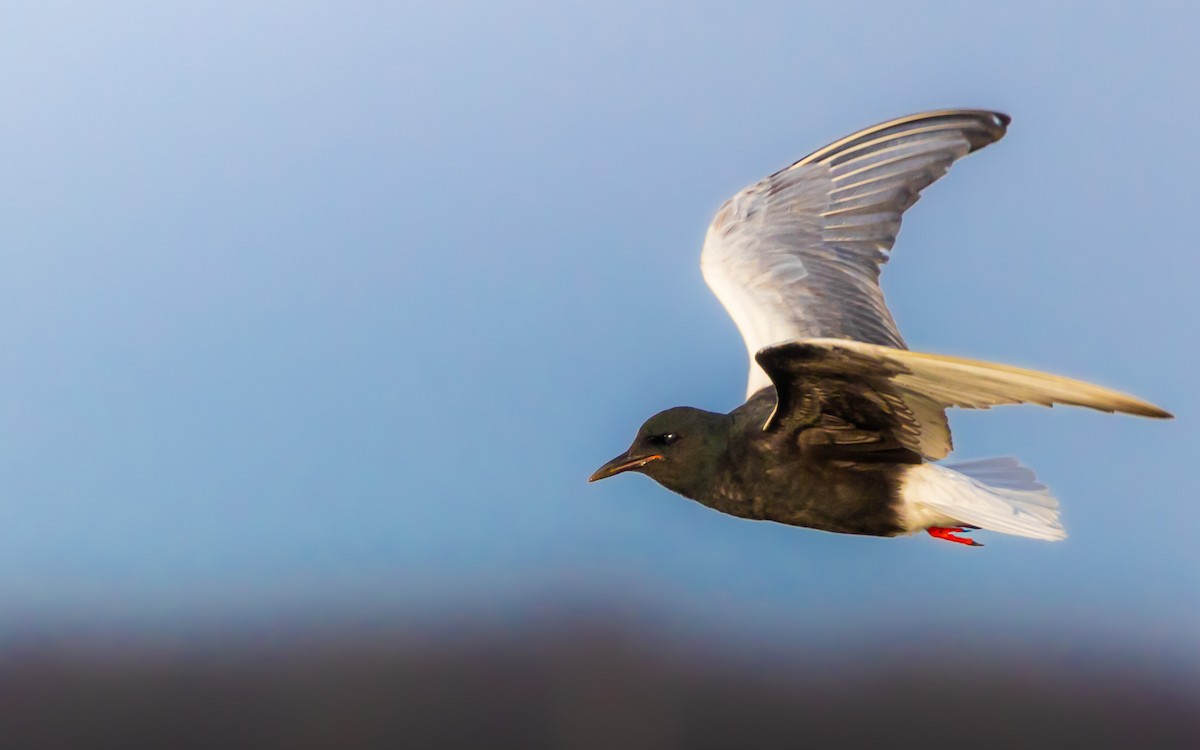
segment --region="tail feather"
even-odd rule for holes
[[[941,525],[970,525],[997,532],[1051,541],[1067,537],[1058,514],[1058,503],[1045,486],[1037,482],[1034,473],[1011,458],[994,458],[948,465],[924,464],[911,468],[905,478],[901,493],[904,520],[910,531]]]
[[[966,475],[984,484],[1000,488],[1023,491],[1046,491],[1047,487],[1036,480],[1036,473],[1028,467],[1021,465],[1014,456],[979,459],[943,464],[944,467]]]

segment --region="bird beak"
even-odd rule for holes
[[[632,456],[628,451],[608,462],[598,469],[589,477],[588,481],[593,482],[627,471],[637,469],[654,460],[660,460],[664,458],[661,454],[653,454],[646,456]]]

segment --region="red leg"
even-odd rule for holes
[[[955,533],[963,533],[966,529],[959,527],[929,527],[926,532],[935,538],[970,546],[984,546],[972,539],[954,536]]]

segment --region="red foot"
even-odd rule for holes
[[[972,539],[954,536],[955,533],[962,533],[966,531],[963,527],[929,527],[926,532],[935,538],[970,546],[984,546]]]

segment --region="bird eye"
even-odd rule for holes
[[[675,433],[666,433],[663,434],[651,436],[648,440],[651,444],[665,446],[670,445],[678,440],[679,435]]]

